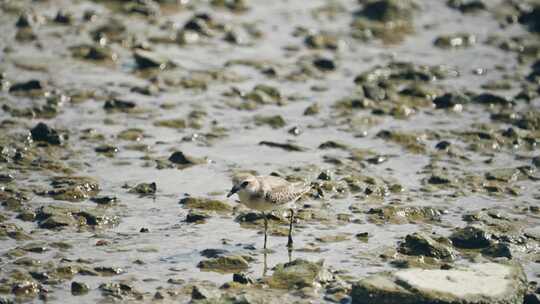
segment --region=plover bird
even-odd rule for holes
[[[292,183],[282,178],[274,176],[256,176],[249,174],[240,174],[233,177],[233,187],[227,195],[227,198],[237,193],[241,203],[250,208],[262,212],[264,221],[264,249],[266,249],[267,241],[268,220],[267,213],[274,210],[285,209],[290,209],[290,219],[287,248],[292,248],[293,243],[292,236],[292,231],[296,201],[304,194],[311,190],[311,185],[304,183]]]

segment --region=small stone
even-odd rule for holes
[[[442,141],[438,143],[435,146],[436,149],[439,150],[444,150],[448,149],[451,145],[451,143],[447,141]]]
[[[141,228],[139,232],[142,233],[147,233],[151,231],[147,228],[143,228],[145,227]]]
[[[42,84],[39,80],[28,80],[30,81],[20,83],[16,83],[12,85],[9,89],[10,94],[11,93],[18,92],[23,92],[35,90],[41,90],[44,88]]]
[[[220,297],[220,295],[218,291],[213,289],[208,289],[202,286],[196,285],[192,287],[192,295],[191,293],[192,300],[209,300],[214,299],[214,300]]]
[[[317,68],[322,71],[332,71],[336,69],[336,65],[334,61],[330,59],[324,58],[317,58],[313,60],[313,65]]]
[[[38,141],[46,142],[53,145],[61,145],[63,140],[62,136],[59,135],[57,131],[51,128],[47,125],[45,123],[39,122],[35,127],[31,129],[31,135],[33,140]]]
[[[301,259],[297,259],[288,263],[276,265],[272,276],[267,283],[273,288],[288,289],[300,289],[306,287],[311,287],[318,282],[318,284],[325,283],[332,280],[332,276],[325,268],[322,260],[318,262],[312,262]]]
[[[292,128],[288,130],[288,133],[292,135],[297,136],[301,135],[303,132],[302,128],[298,127],[299,126],[296,126],[292,127]],[[539,162],[540,164],[540,161]]]
[[[457,229],[450,237],[455,247],[466,248],[472,249],[483,248],[487,247],[491,245],[491,235],[483,229],[473,226],[469,226]]]
[[[435,240],[429,236],[425,234],[421,233],[414,233],[406,236],[405,242],[401,243],[399,248],[399,252],[409,255],[420,255],[442,259],[454,259],[455,254],[451,248],[447,244],[443,244]]]
[[[485,248],[480,252],[484,255],[496,258],[500,257],[504,257],[510,259],[512,259],[512,253],[510,248],[508,244],[502,243],[495,243],[486,248]]]
[[[211,218],[209,217],[211,216],[204,212],[192,210],[190,210],[186,217],[185,222],[190,223],[204,223],[207,219]]]
[[[171,162],[175,164],[188,166],[200,164],[203,164],[207,162],[205,159],[191,156],[188,156],[181,151],[176,151],[172,153],[168,159]]]
[[[148,195],[155,194],[157,190],[157,184],[154,182],[150,183],[142,183],[138,184],[133,188],[128,191],[131,193],[135,193],[143,195]]]
[[[109,111],[113,111],[117,110],[118,111],[128,111],[135,108],[136,106],[135,102],[116,99],[110,99],[112,100],[107,100],[104,105],[104,109]]]
[[[71,284],[71,293],[74,295],[82,295],[88,293],[89,289],[89,286],[86,284],[81,282],[73,281]]]
[[[248,274],[244,273],[234,273],[233,276],[233,281],[242,284],[253,284],[254,282],[254,281]]]
[[[223,273],[228,273],[240,271],[245,270],[249,267],[248,263],[243,257],[239,256],[225,256],[221,257],[213,258],[201,261],[197,266],[199,268],[206,271],[213,271]]]
[[[92,197],[90,200],[100,205],[110,205],[115,203],[119,201],[118,200],[116,196],[100,196],[98,197]]]

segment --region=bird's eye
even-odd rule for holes
[[[248,181],[244,181],[240,186],[242,188],[248,187],[246,186],[250,183]]]

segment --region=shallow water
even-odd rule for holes
[[[69,280],[49,287],[49,301],[67,303],[92,302],[103,299],[97,286],[103,282],[127,280],[148,299],[173,276],[192,283],[206,280],[220,285],[232,279],[231,274],[199,271],[200,250],[214,248],[254,257],[248,272],[257,279],[263,273],[262,235],[258,230],[243,228],[234,220],[237,213],[214,215],[203,225],[183,222],[188,211],[177,202],[187,194],[224,200],[233,171],[247,169],[266,174],[277,172],[287,176],[299,168],[307,181],[313,181],[323,169],[377,177],[399,183],[406,190],[380,198],[364,199],[354,193],[338,199],[332,193],[322,200],[304,201],[329,216],[329,221],[300,221],[296,227],[293,258],[324,259],[327,266],[356,278],[393,268],[380,254],[392,249],[409,233],[424,231],[449,236],[453,227],[466,226],[461,215],[484,208],[501,211],[531,228],[540,224],[539,214],[523,213],[523,206],[538,206],[540,194],[536,181],[525,180],[514,183],[521,188],[519,195],[475,193],[464,186],[465,194],[454,198],[449,195],[459,189],[423,192],[424,179],[431,174],[425,167],[431,163],[447,168],[458,177],[464,174],[482,175],[488,170],[530,165],[530,158],[520,159],[515,156],[538,156],[538,148],[509,150],[475,151],[467,149],[468,143],[452,132],[476,129],[475,124],[491,122],[490,115],[495,109],[476,104],[467,105],[461,113],[419,106],[409,118],[401,119],[388,115],[374,115],[368,110],[358,110],[351,118],[372,117],[378,122],[350,131],[344,118],[337,117],[332,105],[339,99],[354,95],[354,77],[376,65],[384,65],[392,60],[431,65],[446,65],[460,72],[460,76],[435,81],[434,85],[449,90],[486,91],[480,85],[528,70],[517,61],[515,53],[507,52],[483,43],[494,32],[505,37],[526,34],[525,29],[518,23],[502,30],[489,11],[467,16],[445,6],[445,1],[421,1],[414,22],[415,33],[396,44],[385,44],[378,40],[363,42],[350,37],[351,14],[358,9],[357,1],[251,1],[247,12],[237,14],[210,7],[202,1],[192,1],[192,9],[172,5],[152,24],[144,17],[121,14],[99,1],[10,1],[52,18],[59,8],[72,12],[76,21],[70,26],[55,25],[49,22],[33,26],[39,42],[19,43],[13,39],[18,15],[5,12],[0,16],[1,67],[12,83],[34,79],[45,80],[48,85],[66,93],[88,91],[94,94],[80,103],[66,102],[54,120],[15,118],[0,109],[0,119],[16,121],[16,127],[2,132],[7,137],[26,132],[40,120],[70,134],[66,149],[55,152],[80,175],[98,179],[101,194],[117,196],[120,203],[106,208],[106,213],[120,217],[119,225],[81,231],[71,228],[54,231],[38,228],[37,223],[18,220],[15,212],[6,211],[8,218],[33,236],[33,241],[1,240],[0,256],[12,249],[37,240],[48,243],[62,241],[72,245],[72,249],[25,254],[43,261],[88,259],[95,261],[92,265],[121,267],[125,273],[110,277],[76,276],[75,280],[87,283],[91,291],[85,296],[71,297]],[[116,62],[96,63],[72,58],[68,47],[91,41],[88,32],[114,13],[140,41],[175,32],[159,27],[170,22],[182,26],[195,12],[208,11],[216,20],[235,26],[249,21],[264,35],[251,45],[232,45],[215,36],[199,44],[185,45],[150,43],[151,48],[175,62],[179,67],[157,73],[165,83],[209,70],[240,78],[236,81],[209,80],[206,91],[163,84],[164,91],[154,96],[146,96],[129,91],[133,86],[149,85],[149,78],[138,73],[130,50],[117,43],[110,44],[119,57]],[[385,206],[392,202],[409,206],[431,206],[445,210],[440,223],[376,224],[370,222],[365,212],[371,208]],[[285,106],[265,105],[254,111],[237,110],[227,104],[236,99],[222,95],[233,86],[247,92],[260,83],[276,86],[289,101]],[[338,68],[334,71],[300,81],[288,81],[285,76],[298,69],[299,58],[317,54],[336,59]],[[297,26],[338,33],[343,42],[339,50],[311,50],[305,47],[302,38],[291,35]],[[427,153],[416,154],[375,136],[381,130],[441,134],[445,138],[423,137]],[[182,169],[157,169],[152,159],[168,157],[174,150],[209,159],[210,163]],[[470,48],[446,50],[432,46],[436,36],[459,32],[475,33],[478,43]],[[187,128],[178,130],[154,126],[156,120],[186,117],[194,109],[206,111],[202,129]],[[47,188],[53,171],[13,171],[18,186]],[[522,264],[531,281],[540,274],[540,266],[534,257],[538,242],[514,251],[515,259]],[[109,95],[136,102],[142,113],[106,113],[102,104]],[[271,252],[266,258],[269,268],[289,260],[284,237],[269,236]],[[267,60],[277,67],[278,77],[270,78],[250,67],[224,64],[237,59]],[[352,148],[367,149],[388,157],[388,161],[378,165],[348,160]],[[119,132],[129,128],[144,129],[144,136],[138,143],[149,146],[146,152],[128,150],[131,142],[115,138]],[[33,209],[49,204],[75,205],[80,208],[97,206],[88,200],[78,203],[63,202],[34,194],[25,205]],[[461,149],[468,160],[436,155],[433,146],[443,138]],[[20,108],[43,102],[44,98],[17,97],[5,91],[0,93],[0,103]],[[253,118],[257,114],[282,116],[288,124],[280,129],[254,125]],[[134,185],[143,182],[157,182],[156,195],[143,197],[127,192],[123,185]],[[214,139],[209,143],[181,140],[193,133],[204,134],[218,127],[226,128],[225,137]],[[258,145],[261,140],[280,142],[290,141],[307,148],[307,152],[290,152]],[[345,9],[332,19],[313,17],[313,10],[331,2],[339,4]],[[117,146],[120,151],[110,158],[93,151],[102,142]],[[316,147],[330,139],[349,145],[347,150],[321,150]],[[1,257],[0,277],[4,277],[17,267],[9,257]],[[79,139],[89,127],[105,137],[103,141],[95,142]],[[319,243],[316,237],[348,234],[348,241]],[[319,103],[321,110],[317,116],[303,116],[303,110],[314,102]],[[85,9],[94,9],[98,16],[95,22],[80,22]],[[515,109],[538,109],[540,101],[537,97],[528,104],[518,104]],[[323,160],[329,155],[350,164],[342,168]],[[519,90],[519,81],[511,89],[495,93],[512,98]],[[355,221],[343,222],[335,220],[338,213],[349,213]],[[358,241],[354,235],[366,231],[371,236],[367,243]],[[286,133],[293,126],[300,126],[304,132],[297,137]],[[362,213],[350,213],[351,203],[362,203]],[[475,68],[487,69],[485,76],[472,74]],[[95,246],[98,240],[109,240],[108,246]],[[320,252],[302,251],[311,246],[320,247]],[[327,87],[325,91],[312,90],[314,86]],[[470,263],[464,256],[455,263]],[[298,51],[285,50],[290,45],[298,47]],[[150,229],[148,233],[139,233],[142,227]],[[498,124],[499,129],[509,128],[507,124]],[[346,174],[335,173],[335,180]],[[364,130],[368,136],[357,137]],[[228,203],[237,206],[233,198]],[[32,67],[21,67],[21,62]]]

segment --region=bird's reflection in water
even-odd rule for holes
[[[264,250],[263,253],[263,270],[262,277],[266,277],[268,269],[268,261],[267,263],[268,257],[268,250]],[[293,251],[292,247],[287,249],[288,253],[288,262],[290,263],[292,260],[293,254],[292,256]]]

